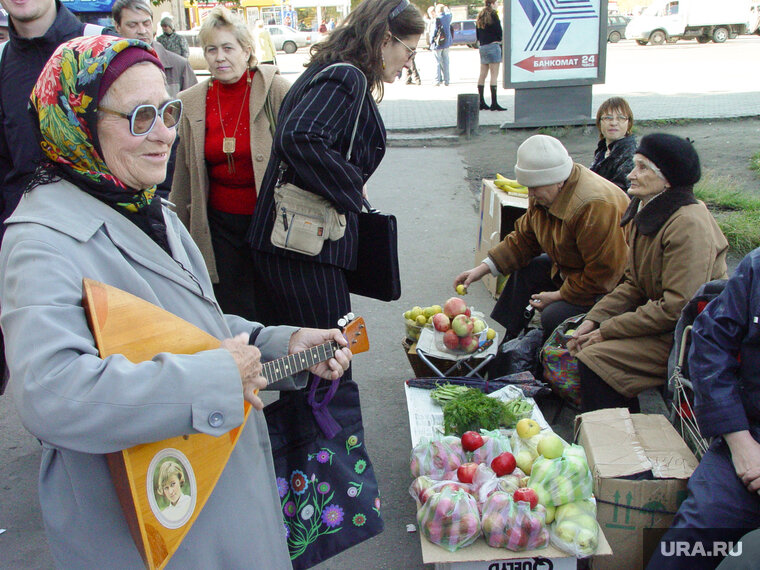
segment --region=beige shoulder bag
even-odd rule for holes
[[[274,223],[271,235],[271,242],[274,246],[291,251],[312,256],[320,253],[326,239],[337,240],[345,237],[346,217],[338,212],[329,200],[312,192],[304,190],[293,184],[282,182],[288,165],[281,160],[278,178],[274,192]],[[359,102],[359,108],[351,137],[351,141],[346,156],[346,160],[350,159],[359,118],[367,85],[365,80]],[[351,65],[343,63],[329,65],[325,70],[338,65]]]

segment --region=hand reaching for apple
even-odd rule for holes
[[[731,456],[737,475],[750,492],[755,493],[760,492],[760,444],[752,436],[749,431],[745,430],[744,431],[729,433],[723,436],[731,451]]]
[[[481,263],[481,264],[460,274],[455,278],[454,285],[455,290],[460,284],[467,288],[470,284],[479,280],[486,275],[490,273],[490,269],[486,263]]]

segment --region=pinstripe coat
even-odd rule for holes
[[[354,269],[356,265],[357,237],[357,214],[361,211],[363,187],[384,157],[386,132],[377,106],[368,88],[359,108],[363,80],[357,67],[337,66],[320,73],[326,65],[309,67],[292,86],[281,106],[271,157],[259,195],[249,235],[249,241],[254,249],[319,263],[330,264],[345,269]],[[320,254],[312,257],[287,251],[273,246],[270,241],[274,210],[273,194],[279,164],[282,159],[289,166],[284,180],[329,199],[341,213],[347,214],[346,234],[341,240],[326,241]],[[357,110],[360,114],[351,157],[346,159]]]

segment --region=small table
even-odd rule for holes
[[[493,339],[493,343],[485,350],[469,354],[463,354],[459,355],[438,349],[435,343],[434,332],[428,328],[423,328],[417,341],[416,352],[422,362],[438,377],[470,377],[483,378],[479,373],[497,354],[498,336]],[[447,360],[455,361],[454,365],[443,373],[432,361],[431,357]],[[464,368],[466,371],[463,375],[462,372]]]

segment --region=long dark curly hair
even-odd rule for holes
[[[310,50],[311,59],[304,65],[327,64],[335,62],[351,63],[364,72],[377,100],[381,101],[383,94],[382,67],[381,48],[388,32],[397,37],[403,37],[422,34],[425,29],[424,21],[417,7],[410,3],[397,15],[390,19],[391,13],[405,0],[364,0],[356,9],[352,11],[342,24],[334,29],[326,39],[312,46]]]

